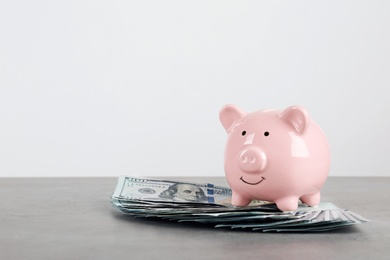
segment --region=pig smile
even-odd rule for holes
[[[251,185],[255,185],[259,184],[263,181],[266,179],[263,177],[261,177],[261,180],[257,182],[254,183],[250,182],[244,180],[242,176],[240,178],[241,181],[247,184]]]

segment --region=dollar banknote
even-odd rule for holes
[[[246,229],[255,231],[272,232],[313,232],[326,231],[356,224],[360,224],[369,221],[363,217],[346,209],[341,209],[329,202],[322,202],[316,207],[310,207],[300,202],[297,210],[293,212],[281,212],[273,202],[263,201],[254,201],[246,207],[235,207],[231,205],[231,198],[232,192],[230,188],[219,186],[209,183],[193,183],[168,180],[151,179],[126,176],[121,176],[111,197],[111,203],[116,209],[125,214],[140,217],[151,217],[170,220],[174,220],[178,222],[194,222],[211,225],[217,228]]]
[[[173,181],[149,179],[126,176],[121,176],[118,181],[118,184],[113,195],[114,198],[119,198],[127,200],[140,201],[171,202],[175,202],[172,204],[183,203],[212,204],[221,204],[221,205],[230,203],[230,200],[232,193],[229,188],[221,187],[208,183],[200,184],[202,183],[190,183]]]

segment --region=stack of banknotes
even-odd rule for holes
[[[361,223],[368,222],[365,218],[355,213],[345,209],[341,209],[329,202],[322,202],[316,207],[309,207],[302,203],[295,212],[281,212],[274,203],[265,201],[255,201],[244,207],[233,207],[230,202],[232,193],[230,188],[215,185],[208,183],[191,183],[167,180],[148,179],[126,176],[120,176],[117,186],[111,197],[111,203],[115,208],[123,213],[139,217],[149,217],[173,220],[180,222],[195,222],[210,225],[219,228],[244,229],[267,232],[313,232],[326,231]]]

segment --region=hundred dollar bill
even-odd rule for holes
[[[135,201],[148,201],[181,203],[214,204],[226,205],[230,204],[230,200],[232,192],[229,188],[217,186],[209,183],[190,183],[165,180],[149,179],[126,176],[121,176],[118,180],[117,186],[113,195],[111,196],[115,199],[121,199]]]
[[[126,176],[120,176],[115,191],[111,197],[111,202],[115,208],[125,214],[140,217],[150,217],[173,220],[180,222],[195,222],[214,225],[219,228],[244,229],[267,232],[320,232],[369,221],[363,217],[351,211],[338,208],[330,202],[321,202],[317,207],[310,207],[301,202],[295,212],[281,212],[273,202],[261,201],[253,201],[250,205],[242,207],[234,207],[230,204],[232,192],[230,188],[218,186],[208,183],[192,183],[166,180],[148,179]]]

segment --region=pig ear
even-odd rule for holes
[[[246,114],[244,111],[233,105],[226,105],[220,110],[219,115],[219,117],[222,124],[226,131],[229,132],[230,129],[234,123],[236,121],[242,117]]]
[[[291,125],[298,134],[304,134],[308,127],[310,123],[310,118],[307,112],[306,111],[303,107],[295,106],[291,106],[282,111],[279,117],[286,121],[287,123]]]

